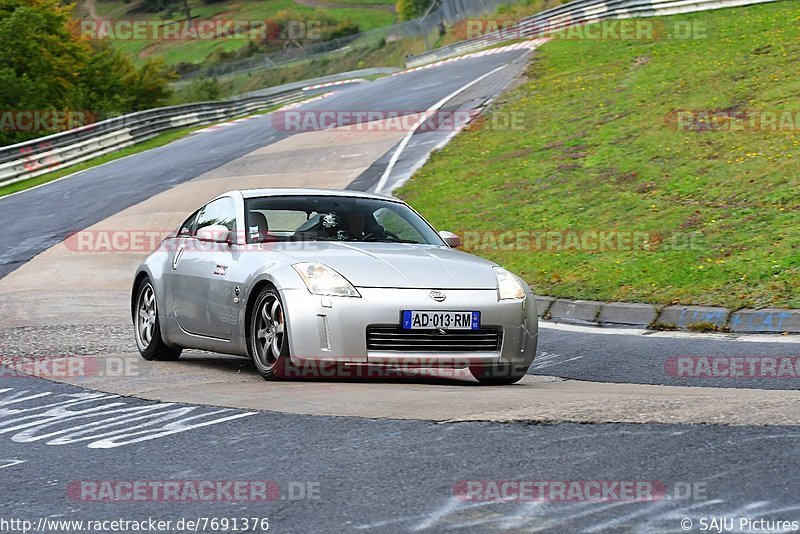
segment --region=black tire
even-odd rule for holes
[[[292,366],[289,354],[289,333],[285,318],[284,308],[279,294],[272,286],[266,286],[259,294],[251,311],[249,319],[248,344],[251,357],[258,372],[265,380],[278,380],[286,378]]]
[[[496,364],[498,365],[476,366],[471,366],[469,369],[474,378],[484,385],[508,385],[513,384],[521,380],[527,373],[528,367],[514,364]]]
[[[146,360],[169,361],[178,359],[182,351],[181,347],[170,347],[163,340],[160,329],[160,323],[158,317],[157,301],[154,288],[149,278],[144,278],[141,283],[138,290],[133,311],[134,333],[137,347],[142,357]]]

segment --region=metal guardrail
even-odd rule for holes
[[[276,105],[287,104],[304,98],[306,94],[298,88],[274,93],[219,102],[209,102],[160,108],[124,115],[41,138],[0,148],[0,185],[12,184],[83,162],[144,141],[168,131],[226,120]]]
[[[227,120],[273,106],[292,103],[308,96],[302,89],[310,85],[378,74],[390,74],[400,69],[394,68],[370,68],[341,73],[257,90],[226,101],[199,103],[159,108],[124,115],[59,133],[8,146],[0,147],[0,186],[12,184],[80,163],[147,140],[159,134],[173,130]]]
[[[576,25],[611,19],[616,19],[670,15],[774,2],[779,0],[578,0],[546,10],[521,20],[516,25],[440,48],[409,58],[406,67],[415,67],[482,49],[497,43],[516,39],[544,37],[548,34]]]

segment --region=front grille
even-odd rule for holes
[[[457,331],[451,330],[444,334],[438,334],[431,330],[405,330],[395,326],[368,326],[367,331],[367,349],[372,351],[395,352],[496,352],[500,351],[501,336],[499,330],[486,328],[466,331]]]

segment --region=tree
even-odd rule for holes
[[[161,58],[149,60],[130,77],[127,94],[128,99],[128,110],[139,111],[159,106],[168,101],[172,94],[169,83],[178,77],[169,69]]]
[[[114,49],[108,41],[83,39],[78,35],[76,23],[72,18],[72,6],[62,7],[58,0],[0,0],[0,110],[36,112],[56,111],[83,112],[98,118],[163,105],[170,96],[169,82],[175,77],[161,61],[149,61],[137,70],[122,53]],[[12,128],[0,131],[0,144],[14,143],[50,133],[45,131],[17,131]]]
[[[432,2],[432,0],[397,0],[396,5],[396,12],[401,20],[409,20],[423,16]]]
[[[1,109],[39,109],[55,103],[68,103],[85,57],[85,48],[71,36],[69,29],[70,10],[59,6],[55,0],[0,0],[0,68],[6,81],[0,89]],[[15,89],[15,84],[25,88],[24,92]]]

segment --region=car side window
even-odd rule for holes
[[[422,243],[426,242],[424,237],[405,219],[398,214],[391,210],[386,208],[381,208],[372,213],[376,220],[385,230],[394,234],[404,241]]]
[[[201,209],[197,217],[195,232],[202,228],[213,225],[221,225],[226,227],[229,231],[233,231],[236,218],[236,208],[234,200],[229,197],[224,197],[213,201]]]
[[[178,236],[190,236],[194,235],[194,226],[199,210],[193,213],[189,218],[181,224],[178,230]]]

